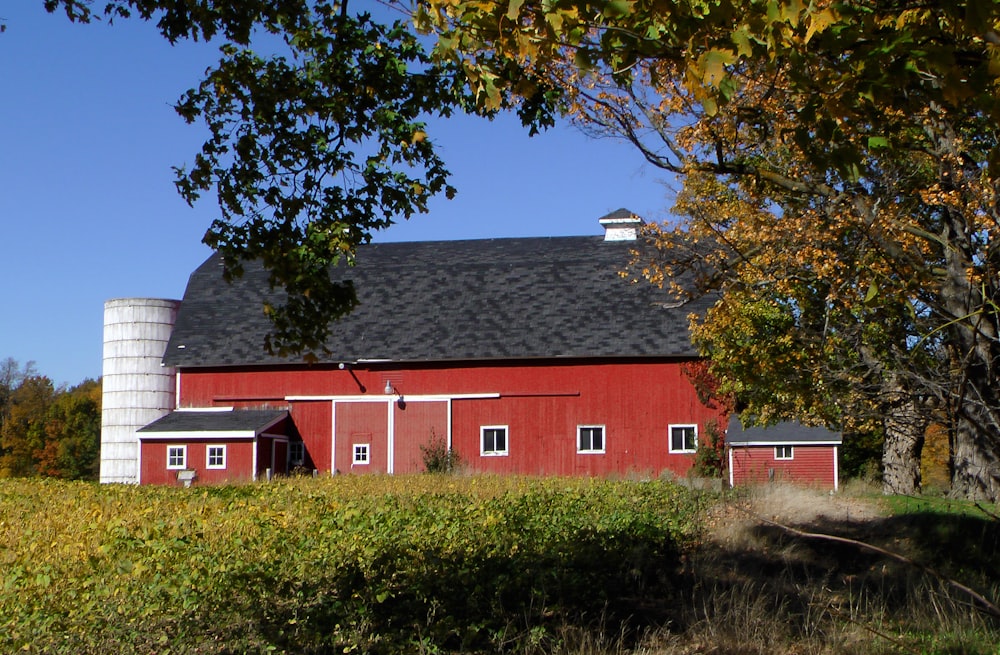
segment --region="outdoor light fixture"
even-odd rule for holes
[[[385,395],[393,395],[393,394],[397,396],[397,404],[401,409],[405,408],[405,401],[403,396],[401,392],[392,384],[391,380],[387,380],[384,391]]]
[[[353,369],[352,363],[348,362],[341,362],[337,365],[339,370],[346,370],[350,375],[354,381],[357,385],[362,394],[367,392],[366,386],[361,382],[355,373]]]

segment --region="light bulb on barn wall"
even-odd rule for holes
[[[393,395],[393,394],[397,396],[397,404],[401,409],[405,409],[405,401],[402,393],[392,384],[391,380],[387,380],[384,391],[385,395]]]

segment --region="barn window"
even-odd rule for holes
[[[674,453],[688,453],[695,452],[697,448],[697,425],[671,425],[669,429],[670,435],[669,452]]]
[[[208,445],[206,453],[206,467],[209,469],[226,469],[226,445]]]
[[[794,459],[793,450],[793,446],[789,445],[785,445],[781,446],[775,446],[775,454],[774,456],[776,460],[790,460]]]
[[[605,453],[604,430],[604,426],[578,426],[578,453]]]
[[[508,455],[507,426],[481,426],[481,456],[504,456]]]
[[[187,466],[187,461],[186,457],[187,447],[186,445],[182,445],[178,446],[168,446],[167,451],[167,469],[185,469]]]
[[[366,465],[370,463],[370,453],[369,444],[355,444],[353,448],[353,464],[358,465]]]
[[[288,446],[288,463],[292,466],[302,466],[304,463],[304,444],[300,441],[291,441]]]

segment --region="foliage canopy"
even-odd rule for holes
[[[792,415],[885,433],[892,466],[911,457],[930,416],[944,416],[954,441],[955,489],[970,496],[1000,498],[1000,253],[997,249],[1000,93],[1000,2],[979,0],[932,4],[890,0],[512,0],[495,4],[446,0],[388,0],[378,18],[352,9],[348,2],[173,0],[107,0],[104,16],[154,19],[166,38],[222,39],[220,63],[176,105],[184,119],[205,121],[212,133],[190,169],[178,170],[178,188],[190,202],[211,188],[218,192],[221,213],[205,240],[223,253],[229,275],[239,275],[241,260],[259,257],[288,294],[284,305],[264,308],[276,323],[270,347],[280,352],[320,350],[329,320],[354,306],[353,288],[329,281],[328,266],[347,263],[373,230],[426,209],[430,195],[454,192],[422,118],[460,110],[488,115],[515,106],[528,126],[547,125],[561,111],[593,131],[625,137],[651,162],[682,177],[681,226],[651,233],[658,257],[640,263],[641,274],[660,284],[689,267],[698,272],[702,292],[722,293],[718,306],[694,324],[695,338],[713,362],[713,373],[762,421]],[[96,17],[88,0],[45,0],[77,21]],[[281,42],[273,55],[250,48],[258,34]],[[901,485],[920,484],[911,467],[897,475]]]
[[[448,54],[480,66],[509,57],[562,91],[567,111],[587,128],[629,139],[651,163],[682,176],[678,227],[653,230],[655,256],[638,264],[642,276],[666,285],[679,272],[694,269],[704,291],[723,294],[717,306],[694,324],[695,336],[726,388],[740,395],[744,407],[764,421],[796,415],[843,426],[885,430],[888,444],[915,443],[932,413],[943,411],[955,438],[955,488],[964,495],[999,497],[1000,399],[997,394],[998,328],[997,174],[1000,169],[1000,146],[995,125],[1000,114],[1000,3],[980,0],[934,5],[913,2],[772,0],[675,2],[515,2],[488,6],[429,0],[418,11],[418,24],[439,31]]]
[[[262,308],[275,323],[266,348],[281,354],[322,352],[330,321],[352,310],[357,301],[352,284],[331,281],[329,267],[352,264],[356,247],[370,240],[374,231],[427,210],[427,201],[436,194],[455,194],[425,119],[462,110],[487,115],[516,104],[525,123],[534,127],[550,124],[553,116],[540,89],[514,104],[501,99],[488,109],[476,103],[464,70],[454,62],[432,58],[425,41],[416,34],[407,15],[384,7],[377,18],[347,2],[297,0],[230,2],[211,0],[111,0],[99,8],[88,0],[44,0],[50,12],[60,8],[74,21],[136,17],[154,22],[167,40],[199,39],[219,41],[220,59],[197,86],[187,91],[174,107],[185,121],[205,123],[210,135],[189,167],[176,167],[176,187],[191,204],[210,190],[218,197],[219,216],[205,233],[204,242],[223,255],[226,276],[239,276],[244,260],[260,260],[269,272],[271,285],[286,292],[282,303]]]

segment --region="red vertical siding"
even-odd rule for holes
[[[371,443],[371,465],[356,468],[369,472],[387,471],[388,412],[396,397],[382,399],[387,379],[403,397],[499,394],[497,398],[458,399],[452,400],[452,443],[468,470],[481,472],[574,475],[640,474],[657,476],[666,470],[683,476],[693,463],[693,455],[668,453],[668,425],[696,424],[702,438],[709,420],[724,423],[717,410],[702,405],[677,361],[638,360],[612,363],[596,361],[522,362],[459,366],[429,365],[422,367],[355,367],[354,372],[330,367],[284,369],[192,370],[181,373],[179,405],[190,407],[220,405],[290,407],[292,420],[316,467],[327,472],[333,467],[342,472],[352,471],[352,443]],[[415,401],[406,401],[406,409],[392,408],[396,448],[393,467],[397,472],[420,469],[419,443],[431,430],[447,432],[446,403]],[[508,425],[508,456],[480,456],[480,427],[486,425]],[[605,453],[577,454],[577,426],[604,425]],[[342,399],[310,401],[285,400],[297,396],[334,396]],[[331,453],[331,426],[336,423],[336,453]],[[359,396],[376,402],[346,402],[342,396]]]
[[[447,401],[423,402],[393,403],[394,422],[393,473],[412,473],[424,470],[423,457],[421,447],[430,444],[432,437],[445,441],[447,437]]]
[[[809,446],[793,444],[793,460],[776,460],[774,446],[740,446],[732,448],[733,480],[735,485],[765,482],[772,480],[812,484],[831,488],[835,487],[835,446]]]
[[[338,402],[336,406],[336,470],[340,473],[384,473],[388,471],[388,407],[386,403],[376,402]],[[355,465],[353,461],[354,446],[358,444],[368,444],[370,463]]]
[[[250,480],[253,476],[253,442],[249,440],[233,441],[216,440],[170,441],[145,441],[141,443],[141,462],[140,481],[144,484],[180,485],[177,479],[177,470],[167,468],[167,447],[171,445],[187,445],[187,462],[186,469],[196,471],[196,478],[193,484],[215,484]],[[226,445],[226,469],[208,469],[206,463],[207,445]]]
[[[285,475],[288,471],[288,442],[284,440],[274,440],[274,473],[277,475]]]
[[[332,407],[330,402],[301,402],[292,405],[290,415],[296,431],[303,440],[306,453],[306,466],[310,466],[322,472],[329,473],[331,469],[331,439],[330,434],[332,422]]]
[[[260,438],[257,443],[257,463],[256,478],[265,480],[268,469],[272,469],[272,439],[268,438]]]

